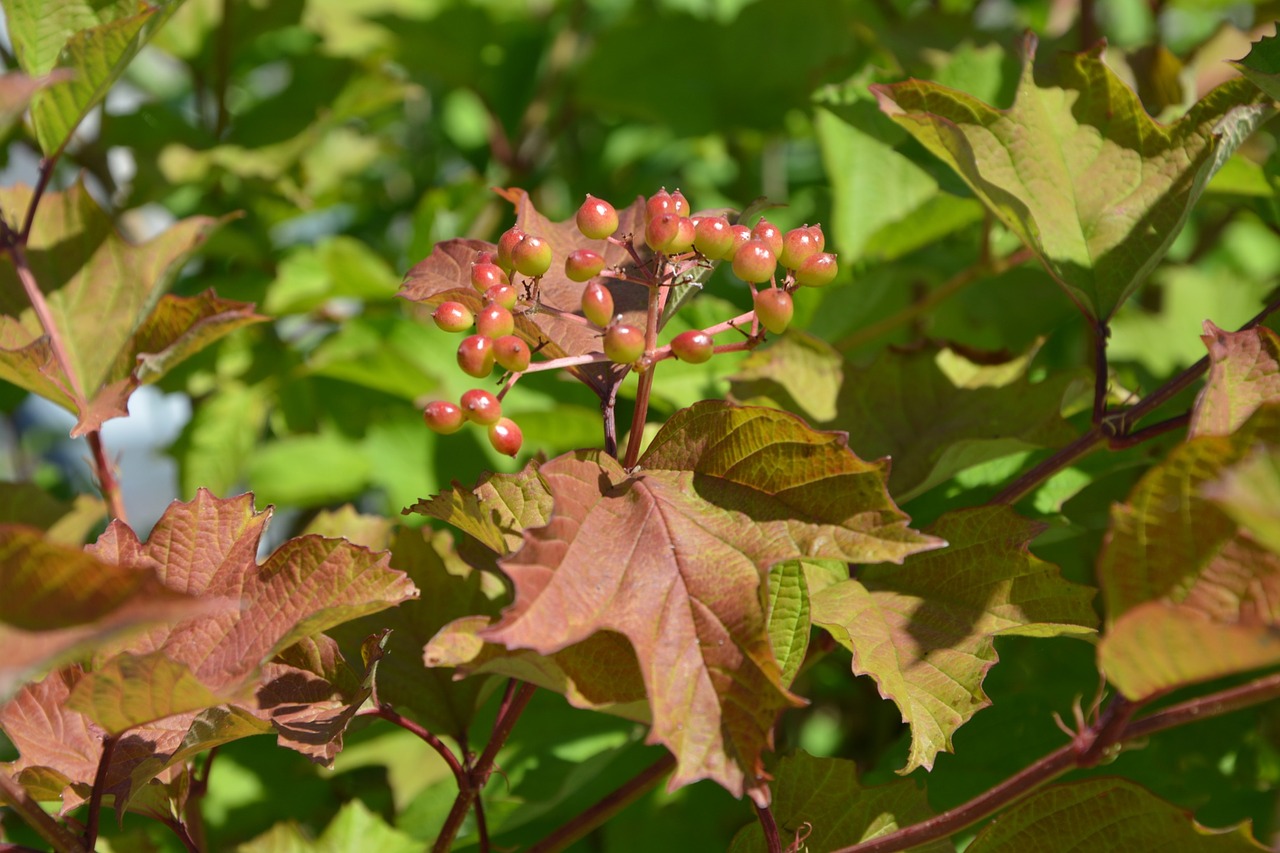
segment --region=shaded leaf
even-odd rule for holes
[[[607,455],[582,450],[545,463],[539,471],[555,502],[548,525],[524,532],[525,546],[500,564],[516,586],[516,602],[480,637],[489,642],[551,655],[606,629],[624,635],[633,647],[648,691],[654,722],[649,741],[666,744],[679,760],[672,787],[711,777],[733,793],[767,801],[759,756],[769,744],[776,712],[799,701],[784,688],[768,635],[761,585],[772,564],[801,556],[862,562],[900,559],[940,543],[911,530],[884,490],[884,466],[858,460],[836,434],[815,432],[787,413],[706,402],[676,413],[656,436],[634,472],[629,474]]]
[[[1248,55],[1238,62],[1231,63],[1248,79],[1274,99],[1280,100],[1280,35],[1273,34],[1262,38],[1253,44]]]
[[[828,851],[866,841],[924,821],[933,816],[923,789],[913,780],[900,780],[877,786],[865,787],[859,782],[856,762],[842,759],[814,757],[802,751],[780,760],[775,771],[773,812],[784,846],[796,838],[802,839],[801,850]],[[767,850],[759,823],[755,822],[737,832],[729,853],[753,853]],[[956,850],[954,845],[945,839],[911,848],[924,853],[943,853]]]
[[[16,524],[32,526],[44,530],[47,541],[60,545],[81,546],[88,534],[104,519],[107,510],[100,498],[79,494],[70,504],[57,500],[33,483],[2,482],[0,486],[0,524]]]
[[[993,638],[1003,635],[1046,636],[1091,634],[1096,624],[1091,589],[1064,581],[1056,567],[1033,556],[1027,547],[1043,527],[1019,517],[1008,507],[987,507],[946,514],[927,530],[951,543],[947,549],[911,558],[902,568],[860,567],[855,578],[825,588],[812,597],[812,620],[853,652],[853,673],[873,676],[882,696],[896,702],[912,732],[912,744],[904,774],[920,766],[931,768],[939,751],[952,751],[952,733],[990,703],[981,685],[997,658]]]
[[[898,500],[906,501],[972,466],[1034,447],[1064,445],[1075,433],[1059,414],[1064,394],[1077,374],[1061,374],[1032,385],[1021,370],[1003,385],[956,381],[942,368],[945,362],[967,361],[949,349],[886,350],[870,366],[857,367],[828,345],[809,336],[792,334],[748,358],[731,382],[731,396],[740,402],[765,403],[802,414],[817,427],[848,431],[850,447],[868,458],[891,456],[890,490]]]
[[[238,853],[362,853],[373,850],[383,853],[416,853],[422,849],[422,842],[393,828],[358,799],[352,799],[341,808],[319,838],[313,839],[308,831],[295,822],[281,823],[251,841],[237,847]]]
[[[201,243],[216,221],[204,216],[181,221],[148,243],[136,246],[119,237],[111,220],[79,184],[64,193],[46,193],[38,208],[26,254],[34,278],[45,295],[54,322],[69,347],[71,377],[61,371],[12,264],[0,265],[0,377],[63,406],[79,416],[73,436],[95,429],[107,418],[125,416],[128,394],[144,379],[152,381],[188,354],[241,324],[258,320],[246,304],[218,300],[211,296],[160,301],[164,287],[192,250]],[[31,201],[32,189],[23,185],[0,190],[0,210],[23,212]],[[78,411],[74,388],[82,389],[87,405]],[[141,367],[134,361],[146,355]]]
[[[1119,778],[1103,778],[1051,786],[1026,798],[1001,814],[999,818],[986,826],[967,849],[968,853],[1020,853],[1033,850],[1039,853],[1054,853],[1096,848],[1101,843],[1112,850],[1135,849],[1168,851],[1172,853],[1208,853],[1264,850],[1252,837],[1247,823],[1226,831],[1208,829],[1197,823],[1189,812],[1160,799],[1137,784]]]
[[[1255,539],[1273,552],[1280,553],[1280,449],[1273,446],[1253,453],[1237,464],[1226,469],[1221,478],[1204,486],[1202,494],[1214,502]]]
[[[539,462],[531,461],[520,471],[513,474],[489,474],[482,478],[475,488],[468,490],[456,484],[454,488],[418,502],[402,511],[405,514],[416,513],[444,521],[463,531],[497,554],[508,555],[523,545],[523,530],[544,526],[551,518],[553,498],[539,474]]]
[[[1238,332],[1225,331],[1206,320],[1201,338],[1209,352],[1210,366],[1205,386],[1197,397],[1189,430],[1191,435],[1228,435],[1236,430],[1264,403],[1280,401],[1280,338],[1270,329],[1260,326]]]
[[[1169,248],[1210,177],[1251,131],[1272,114],[1266,98],[1249,82],[1237,78],[1214,89],[1178,121],[1165,127],[1148,117],[1136,95],[1102,62],[1098,50],[1061,56],[1055,86],[1038,86],[1033,77],[1034,39],[1028,37],[1023,76],[1012,107],[1001,111],[965,94],[932,83],[914,80],[872,87],[884,111],[959,174],[994,214],[1035,252],[1072,299],[1090,315],[1104,321],[1132,294]]]

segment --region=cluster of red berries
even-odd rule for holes
[[[693,363],[706,362],[717,350],[713,335],[753,320],[770,333],[779,334],[789,326],[793,313],[792,291],[801,286],[820,287],[830,283],[838,273],[835,255],[825,252],[825,238],[820,226],[803,226],[783,233],[763,217],[754,227],[730,223],[725,216],[692,216],[688,201],[679,190],[669,194],[664,188],[645,201],[643,238],[654,257],[629,275],[617,269],[606,270],[603,255],[581,247],[564,258],[564,275],[572,281],[585,283],[581,300],[581,317],[602,331],[602,359],[646,370],[651,363],[669,356]],[[433,316],[438,327],[449,332],[476,330],[460,343],[457,358],[460,369],[472,377],[485,379],[496,366],[517,376],[529,368],[532,353],[527,342],[517,334],[513,312],[522,299],[510,278],[517,273],[527,278],[525,295],[536,294],[538,280],[550,270],[554,258],[548,241],[514,226],[500,236],[496,252],[481,252],[470,267],[470,281],[486,302],[478,315],[456,300],[440,303]],[[653,299],[691,268],[729,260],[735,274],[753,288],[753,312],[710,329],[685,331],[672,339],[666,352],[658,352],[647,330],[626,322],[615,313],[612,293],[599,279],[616,276],[649,285]],[[491,443],[499,452],[515,455],[523,441],[519,427],[502,415],[499,397],[475,388],[464,393],[458,404],[438,400],[425,407],[426,424],[441,434],[456,432],[467,420],[487,427]],[[605,240],[625,248],[637,263],[637,235],[614,236],[620,225],[616,208],[589,194],[574,218],[578,229],[587,239]],[[525,310],[537,310],[535,295]],[[753,333],[749,346],[760,339]]]

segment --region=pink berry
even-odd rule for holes
[[[509,273],[514,267],[511,257],[512,250],[526,235],[524,231],[517,226],[513,226],[500,236],[497,246],[497,256],[496,263]]]
[[[825,235],[820,224],[815,224],[809,227],[810,232],[813,237],[819,252],[825,251]]]
[[[495,360],[499,366],[505,370],[519,373],[528,368],[531,358],[531,352],[527,343],[517,335],[506,335],[495,340],[493,348]]]
[[[461,332],[471,327],[474,322],[474,316],[469,308],[465,305],[455,301],[447,301],[440,304],[432,315],[434,322],[441,330],[452,333]]]
[[[698,364],[708,361],[714,353],[714,340],[712,336],[701,330],[691,330],[679,334],[672,340],[670,345],[673,353],[679,360],[691,363]]]
[[[783,245],[783,235],[778,228],[762,217],[752,229],[752,239],[763,242],[770,250],[776,258],[781,252]]]
[[[511,258],[514,269],[523,275],[536,278],[546,273],[550,268],[552,261],[552,250],[550,245],[545,239],[532,235],[527,235],[511,249]]]
[[[663,213],[655,216],[647,223],[645,230],[646,242],[654,252],[665,252],[670,244],[679,237],[679,217],[672,213]]]
[[[695,227],[695,246],[707,259],[716,260],[725,258],[734,244],[734,235],[731,226],[726,218],[722,216],[702,218]]]
[[[424,408],[423,416],[426,424],[431,430],[439,434],[446,435],[457,432],[466,421],[460,407],[448,401],[433,401]]]
[[[604,239],[615,233],[619,225],[619,219],[616,209],[608,202],[588,194],[584,202],[577,212],[576,217],[576,223],[580,232],[585,236],[591,239]]]
[[[457,353],[457,363],[463,372],[475,378],[486,378],[492,371],[494,363],[493,339],[477,333],[466,338],[460,343]]]
[[[757,292],[754,299],[755,313],[761,324],[769,333],[780,334],[788,327],[792,318],[794,309],[792,297],[785,291],[772,288]]]
[[[490,426],[488,430],[488,437],[493,448],[500,453],[513,457],[519,452],[523,439],[521,430],[510,418],[502,417]]]
[[[614,315],[614,301],[611,293],[602,283],[593,281],[587,284],[583,291],[582,298],[582,309],[584,317],[597,326],[604,327],[610,323]]]
[[[677,234],[665,247],[665,251],[669,254],[681,254],[690,250],[694,244],[696,233],[696,229],[691,218],[682,215],[677,221]]]
[[[786,269],[797,270],[809,258],[821,251],[811,229],[807,226],[792,229],[784,235],[782,249],[778,254],[778,263]]]
[[[476,316],[476,323],[477,333],[486,337],[493,339],[512,334],[514,330],[514,319],[510,311],[502,306],[491,302],[486,305]]]
[[[646,226],[653,219],[664,214],[675,214],[673,198],[664,187],[648,199],[645,206],[645,220]]]
[[[645,346],[644,333],[637,327],[625,324],[617,324],[607,329],[604,336],[603,347],[605,355],[613,362],[621,364],[631,364],[638,360],[644,353]]]
[[[769,281],[774,274],[777,265],[775,255],[763,241],[752,239],[742,246],[734,255],[732,265],[734,274],[744,281],[758,283]]]
[[[502,285],[495,285],[487,289],[484,294],[485,298],[489,302],[495,303],[509,310],[514,309],[518,301],[518,294],[515,288],[506,283]]]
[[[565,258],[565,274],[571,280],[577,282],[584,282],[593,278],[601,272],[605,263],[604,258],[596,252],[588,249],[576,249]]]
[[[499,265],[489,262],[477,262],[472,264],[470,272],[470,278],[473,288],[482,293],[491,287],[509,284],[508,276]]]
[[[837,275],[838,267],[835,254],[819,253],[807,258],[795,272],[795,280],[797,284],[805,286],[821,287],[831,283]]]
[[[722,258],[731,260],[736,254],[741,247],[751,240],[751,229],[744,225],[739,224],[731,225],[731,230],[733,234],[733,244],[725,253]]]
[[[484,426],[488,426],[497,422],[501,416],[501,404],[497,397],[489,391],[481,389],[471,389],[462,394],[460,400],[460,408],[466,419],[470,421]]]
[[[672,211],[679,216],[686,217],[690,215],[691,211],[690,204],[678,188],[672,195],[671,193]]]

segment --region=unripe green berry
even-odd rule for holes
[[[494,363],[493,339],[477,333],[466,338],[460,343],[457,353],[457,363],[463,372],[475,378],[486,378],[492,371]]]
[[[470,278],[472,286],[479,292],[483,293],[491,287],[510,284],[507,274],[499,265],[489,262],[476,262],[471,265]]]
[[[708,361],[714,353],[714,340],[712,336],[701,330],[691,330],[679,334],[672,340],[670,345],[673,354],[682,361],[698,364]]]
[[[465,418],[459,406],[447,401],[434,401],[427,404],[423,413],[424,421],[431,430],[439,434],[446,435],[456,432],[465,424]]]
[[[611,293],[602,283],[593,281],[587,284],[583,291],[582,298],[582,311],[585,318],[597,326],[604,327],[610,323],[614,316],[614,301]]]
[[[646,226],[653,219],[661,215],[675,212],[673,198],[664,187],[646,201],[644,218]]]
[[[776,258],[780,255],[783,245],[783,235],[777,227],[762,217],[752,229],[752,239],[762,242],[767,246]]]
[[[625,324],[616,324],[607,329],[604,336],[603,347],[605,355],[613,362],[621,364],[631,364],[637,361],[644,353],[645,346],[644,333],[637,327]]]
[[[821,287],[831,283],[839,272],[835,254],[819,253],[808,258],[795,272],[795,280],[797,284],[804,286]]]
[[[509,335],[514,331],[514,319],[510,311],[497,303],[490,302],[476,316],[476,323],[477,333],[486,337],[494,339]]]
[[[605,261],[601,255],[594,251],[587,249],[576,249],[565,258],[565,274],[571,280],[577,282],[585,282],[599,274],[604,267]]]
[[[509,273],[514,269],[511,254],[513,249],[526,235],[524,231],[517,226],[513,226],[501,235],[497,244],[497,251],[496,264]]]
[[[482,389],[471,389],[462,394],[460,400],[460,409],[467,420],[484,426],[488,426],[497,422],[501,416],[501,403],[493,393]]]
[[[821,251],[811,229],[807,226],[792,229],[784,235],[782,249],[778,256],[778,263],[786,269],[797,270],[809,258],[817,254]]]
[[[753,239],[743,245],[734,256],[732,264],[734,274],[745,282],[759,283],[769,281],[775,273],[777,263],[774,254],[764,242]]]
[[[444,331],[454,333],[461,332],[471,327],[474,322],[474,316],[471,310],[464,304],[454,301],[447,301],[440,304],[432,315],[434,321],[438,328]]]
[[[549,270],[552,262],[552,250],[550,245],[545,239],[532,235],[527,235],[511,249],[511,258],[514,269],[523,275],[534,278],[542,276]]]
[[[727,257],[734,244],[734,235],[731,226],[726,218],[722,216],[714,216],[700,219],[695,228],[695,247],[707,258],[713,260],[719,260]]]
[[[510,418],[502,417],[488,428],[488,438],[494,449],[500,453],[513,457],[519,452],[523,438],[521,429]]]
[[[789,326],[794,310],[792,298],[786,291],[774,288],[757,291],[754,300],[755,314],[764,328],[771,333],[780,334]]]
[[[588,194],[584,202],[577,212],[576,217],[576,223],[580,232],[585,236],[591,239],[604,239],[615,233],[619,225],[619,219],[616,209],[608,202]]]
[[[676,255],[689,251],[693,247],[696,234],[695,224],[688,216],[680,216],[677,221],[677,232],[675,237],[666,244],[665,251],[669,254]]]
[[[527,343],[517,335],[507,335],[494,341],[494,356],[498,365],[505,370],[519,373],[528,368],[531,358],[531,352]]]
[[[665,252],[670,244],[679,237],[679,217],[671,213],[662,213],[652,218],[645,227],[645,234],[646,242],[654,252]]]
[[[518,294],[515,288],[507,284],[493,286],[487,289],[484,294],[485,298],[489,302],[495,303],[509,310],[513,310],[518,302]]]

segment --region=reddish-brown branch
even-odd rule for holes
[[[439,754],[449,767],[461,789],[465,783],[465,771],[455,755],[443,741],[424,727],[398,713],[390,705],[383,703],[377,706],[360,711],[358,715],[377,717],[402,728],[421,739]]]
[[[128,520],[122,492],[115,473],[115,469],[104,448],[99,430],[93,430],[87,433],[86,438],[92,457],[100,491],[107,505],[110,516],[127,524]]]
[[[576,817],[539,842],[528,849],[527,853],[552,853],[563,850],[609,820],[627,806],[634,802],[654,787],[676,767],[676,760],[670,753],[666,753],[627,782],[595,803]]]
[[[114,735],[107,735],[103,740],[102,752],[96,772],[90,797],[84,833],[84,842],[86,847],[91,850],[95,848],[97,839],[102,800],[105,791],[107,774],[118,736]]]
[[[25,789],[4,770],[0,768],[0,790],[8,804],[34,831],[58,853],[84,853],[87,849],[81,840],[59,823],[36,802]]]
[[[761,826],[768,853],[782,853],[781,841],[777,824],[771,810],[768,806],[761,807],[753,802]]]

